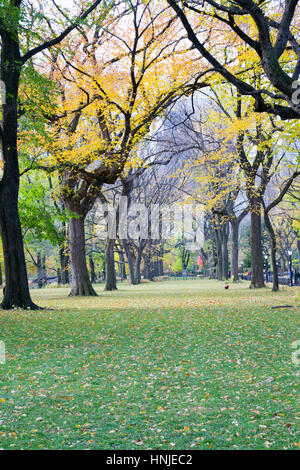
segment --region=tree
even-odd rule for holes
[[[300,175],[300,171],[295,171],[284,183],[280,189],[276,197],[267,206],[263,201],[264,211],[264,218],[265,222],[271,241],[271,256],[273,271],[273,284],[272,291],[278,291],[279,289],[278,272],[276,251],[277,247],[276,234],[272,224],[271,219],[269,215],[273,208],[274,208],[280,203],[295,181],[298,176]]]
[[[210,98],[203,103],[197,113],[185,120],[181,126],[185,130],[179,134],[186,144],[193,141],[197,153],[190,162],[188,167],[192,179],[198,184],[194,191],[201,194],[201,198],[213,215],[210,219],[215,237],[215,242],[218,278],[227,277],[227,240],[226,225],[230,222],[232,230],[232,270],[236,280],[238,277],[238,226],[245,215],[250,211],[251,225],[251,246],[252,270],[251,287],[264,287],[264,272],[263,268],[261,214],[263,197],[270,180],[284,168],[289,175],[295,159],[290,162],[288,155],[295,150],[295,132],[293,124],[288,123],[284,128],[279,118],[273,118],[266,115],[251,112],[249,99],[236,94],[232,87],[222,87],[213,88]],[[245,195],[248,207],[241,205],[236,214],[235,212],[243,199],[239,193]],[[298,175],[296,170],[294,178]]]
[[[284,132],[282,135],[282,130],[274,120],[263,115],[258,119],[257,115],[249,115],[247,103],[238,95],[236,99],[235,115],[233,127],[229,133],[234,132],[236,136],[235,149],[239,166],[243,174],[245,185],[245,191],[248,201],[251,220],[251,258],[252,270],[251,283],[250,287],[259,288],[264,286],[263,262],[261,236],[262,236],[261,221],[261,213],[263,197],[269,182],[283,160],[284,154],[280,149],[280,145],[276,144],[280,136],[284,139]]]
[[[57,178],[53,178],[49,177],[43,172],[37,170],[28,172],[22,176],[20,183],[19,208],[20,218],[24,241],[27,253],[30,247],[35,248],[39,253],[41,246],[48,242],[55,248],[59,250],[59,261],[60,267],[58,268],[60,277],[59,284],[68,284],[68,263],[66,249],[67,244],[66,233],[66,226],[69,218],[68,214],[55,193],[57,189]],[[33,263],[38,266],[38,262]],[[50,247],[48,243],[46,248]]]
[[[143,204],[149,217],[154,204],[172,202],[170,195],[178,192],[178,188],[173,185],[179,186],[179,178],[177,178],[175,183],[174,179],[166,177],[168,173],[172,173],[172,162],[173,154],[168,155],[169,151],[162,148],[154,150],[153,146],[153,142],[156,138],[154,133],[151,138],[151,142],[145,142],[140,157],[143,164],[137,168],[131,168],[121,176],[121,197],[126,199],[126,207],[129,220],[122,223],[129,223],[137,219],[140,221],[141,214],[135,214],[131,215],[131,207],[137,204]],[[106,258],[106,283],[105,290],[112,290],[116,289],[115,271],[113,249],[117,238],[119,242],[119,246],[122,246],[126,255],[129,271],[130,283],[134,285],[141,283],[141,266],[142,260],[144,257],[144,266],[147,279],[150,273],[149,265],[152,260],[154,251],[160,251],[163,244],[162,240],[151,240],[150,220],[148,216],[148,226],[144,227],[147,234],[145,238],[144,231],[140,226],[140,235],[134,239],[128,233],[126,238],[120,238],[120,209],[117,188],[110,190],[114,193],[112,199],[116,201],[116,239],[107,239],[107,251],[110,250]],[[147,254],[144,254],[147,247]],[[160,255],[162,259],[162,253]]]
[[[84,236],[84,219],[98,197],[103,184],[113,184],[120,176],[128,161],[133,162],[138,146],[148,132],[152,124],[179,96],[191,93],[205,84],[200,81],[210,70],[202,65],[195,75],[194,54],[186,46],[184,38],[174,41],[173,36],[181,26],[175,16],[170,16],[165,7],[151,2],[145,3],[140,0],[135,0],[131,5],[129,12],[123,8],[110,18],[101,33],[97,27],[94,31],[93,39],[89,40],[91,32],[81,31],[81,36],[69,44],[69,50],[72,57],[72,62],[64,55],[61,63],[54,58],[50,58],[57,71],[57,80],[62,84],[61,118],[53,124],[53,147],[48,149],[52,156],[52,167],[60,169],[62,177],[62,193],[65,205],[75,216],[70,221],[69,231],[72,274],[72,286],[71,295],[96,295],[90,282],[86,262]],[[126,31],[123,27],[125,14],[127,24]]]
[[[0,183],[0,230],[3,246],[5,269],[5,294],[1,306],[5,309],[16,307],[36,309],[37,307],[30,298],[20,223],[18,212],[19,170],[17,143],[18,127],[18,121],[20,113],[18,106],[19,88],[21,72],[27,62],[41,52],[57,45],[72,31],[100,4],[102,0],[97,0],[70,22],[68,26],[59,34],[55,34],[38,44],[32,44],[37,36],[40,40],[41,35],[32,34],[31,48],[23,52],[21,45],[22,39],[27,38],[23,43],[28,44],[28,31],[32,28],[30,12],[34,11],[35,19],[38,15],[38,10],[31,10],[32,6],[23,5],[25,9],[30,8],[26,12],[22,11],[22,0],[10,0],[9,2],[1,0],[0,21],[1,53],[0,70],[0,79],[5,89],[5,98],[2,104],[2,123],[0,127],[0,133],[3,163],[3,172]],[[45,36],[49,35],[44,31]]]
[[[202,1],[192,0],[168,0],[169,4],[179,17],[194,47],[226,81],[234,86],[240,95],[253,97],[255,111],[268,113],[279,116],[283,119],[299,119],[300,115],[299,93],[297,81],[299,77],[300,70],[299,19],[297,12],[297,0],[286,0],[282,2],[256,2],[252,0],[239,0],[229,1],[206,0]],[[223,45],[224,51],[220,51],[219,35],[218,37],[218,48],[215,47],[215,32],[221,28],[224,39]],[[230,44],[230,54],[225,53]],[[196,34],[201,28],[201,35]]]
[[[232,261],[231,265],[234,281],[238,281],[238,240],[239,226],[248,211],[242,196],[243,188],[243,181],[234,146],[234,133],[231,138],[225,137],[226,131],[226,115],[219,99],[215,104],[213,99],[219,97],[214,90],[210,99],[194,96],[194,106],[182,106],[180,117],[173,132],[173,142],[174,152],[181,150],[182,154],[189,152],[183,170],[192,182],[191,192],[198,203],[206,204],[206,221],[210,226],[210,232],[213,236],[211,247],[215,250],[216,270],[217,279],[227,279],[229,270],[229,254],[228,249],[229,223],[231,227],[232,245]]]

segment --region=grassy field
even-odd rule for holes
[[[38,312],[22,311],[0,312],[0,340],[6,341],[7,363],[0,366],[0,448],[7,449],[298,449],[300,438],[297,434],[297,385],[299,370],[292,360],[292,342],[299,339],[299,288],[283,287],[278,294],[266,289],[251,291],[245,282],[225,290],[222,282],[197,280],[193,281],[170,281],[133,286],[121,285],[117,292],[100,292],[98,298],[67,298],[67,289],[46,289],[32,291],[33,298],[46,309]],[[273,305],[293,304],[295,308],[270,309]]]

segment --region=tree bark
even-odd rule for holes
[[[97,278],[95,268],[95,264],[92,256],[90,254],[89,258],[89,262],[91,274],[90,273],[91,284],[96,283]]]
[[[64,245],[62,246],[59,251],[60,263],[61,276],[62,284],[64,285],[69,284],[69,273],[68,269],[69,263],[69,256],[66,254]]]
[[[272,291],[277,292],[279,289],[278,270],[277,266],[276,257],[276,238],[275,233],[273,228],[267,211],[265,209],[264,216],[265,224],[267,228],[269,235],[271,239],[271,257],[273,273],[273,284]]]
[[[2,240],[4,257],[5,271],[5,292],[1,307],[4,309],[11,309],[17,307],[34,310],[39,308],[32,302],[29,291],[28,282],[22,236],[17,205],[17,199],[18,190],[9,184],[2,181],[0,196],[0,229]]]
[[[37,255],[37,276],[38,288],[42,288],[43,286],[43,272],[42,261],[42,257],[41,252],[38,252]]]
[[[216,277],[218,280],[222,280],[223,272],[223,262],[222,243],[222,239],[221,228],[217,228],[216,230],[215,228],[216,242],[217,257],[216,264]]]
[[[239,224],[237,219],[235,219],[230,221],[231,225],[231,237],[232,241],[231,250],[231,269],[233,278],[233,282],[235,283],[239,281],[239,268],[238,264],[239,250]]]
[[[68,270],[69,264],[69,255],[66,248],[66,244],[65,242],[60,246],[59,253],[60,262],[61,276],[62,284],[65,285],[70,283],[69,274],[69,268]],[[67,237],[65,227],[63,232],[65,237]]]
[[[287,269],[286,263],[286,259],[284,255],[282,254],[284,253],[281,253],[281,257],[282,271],[284,273],[286,273]]]
[[[135,265],[135,274],[136,284],[140,284],[141,282],[141,263],[142,259],[143,247],[141,246],[139,246],[137,251],[137,255]]]
[[[226,280],[228,279],[229,266],[228,251],[228,223],[224,224],[223,223],[222,230],[222,259],[223,257],[222,264],[222,278]]]
[[[46,255],[43,255],[42,258],[42,263],[43,283],[44,286],[47,285],[47,276],[46,259]]]
[[[163,259],[160,259],[158,263],[159,263],[159,276],[163,276],[164,272],[163,271]]]
[[[35,309],[39,308],[32,301],[30,297],[21,229],[18,211],[19,171],[17,145],[18,121],[18,92],[21,69],[27,61],[40,52],[60,43],[78,25],[77,21],[70,25],[61,33],[50,41],[47,40],[29,51],[21,58],[19,38],[21,1],[15,0],[7,3],[7,9],[1,12],[0,26],[1,44],[0,80],[5,84],[5,103],[2,107],[2,127],[0,124],[0,136],[2,145],[3,163],[3,176],[0,182],[0,230],[4,253],[6,285],[4,298],[1,305],[5,309],[16,307]],[[99,4],[101,0],[97,0],[78,17],[83,21]]]
[[[123,240],[123,244],[125,252],[127,259],[129,271],[130,280],[131,284],[135,285],[137,282],[136,283],[135,272],[135,266],[134,257],[130,249],[130,247],[127,241],[128,240]]]
[[[261,241],[261,212],[260,214],[261,207],[260,203],[256,203],[254,207],[251,208],[251,270],[252,272],[250,288],[261,288],[265,287],[264,279],[263,266],[262,244]]]
[[[107,242],[105,254],[106,277],[105,287],[104,290],[107,291],[117,290],[116,275],[115,268],[114,255],[114,251],[115,239],[108,239]]]
[[[148,280],[153,281],[153,272],[151,268],[151,263],[150,258],[148,255],[144,255],[144,278]]]
[[[97,296],[90,280],[86,262],[85,243],[84,216],[77,218],[71,218],[69,226],[70,251],[72,280],[72,288],[69,296]]]
[[[125,261],[124,254],[122,250],[120,250],[119,255],[119,257],[121,265],[121,277],[122,279],[126,279],[127,277],[126,272]]]
[[[19,173],[17,146],[17,133],[18,125],[17,121],[18,91],[20,72],[20,55],[17,31],[13,29],[13,32],[1,30],[2,43],[1,48],[1,72],[0,79],[4,82],[6,89],[6,103],[2,107],[2,127],[0,124],[0,133],[4,166],[4,172],[0,184],[0,231],[3,246],[5,270],[5,294],[1,305],[3,309],[10,309],[17,307],[28,309],[35,309],[39,308],[32,302],[30,297],[21,229],[18,211]]]
[[[61,286],[62,285],[62,281],[61,270],[59,267],[57,270],[57,282],[58,286]]]

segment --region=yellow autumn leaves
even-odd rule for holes
[[[40,140],[34,143],[42,149],[39,159],[49,167],[69,167],[73,165],[85,168],[95,162],[107,166],[119,166],[122,170],[127,160],[127,165],[139,166],[141,162],[138,153],[137,146],[148,132],[152,122],[162,114],[175,97],[184,92],[188,93],[187,86],[194,82],[196,75],[207,68],[200,57],[190,49],[190,45],[183,32],[180,21],[170,14],[170,10],[165,9],[166,2],[160,4],[146,5],[140,4],[137,11],[125,16],[117,10],[115,16],[105,20],[99,38],[94,30],[87,30],[66,40],[62,49],[62,54],[54,58],[50,56],[45,68],[49,70],[49,76],[56,84],[61,96],[54,103],[54,117],[49,124],[46,138],[39,136]],[[28,134],[28,148],[33,136]]]

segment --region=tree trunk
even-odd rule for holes
[[[231,251],[232,251],[231,256],[231,269],[234,283],[239,281],[239,268],[238,264],[239,250],[239,225],[238,221],[235,219],[230,221],[231,225],[231,236],[232,240]]]
[[[151,265],[150,258],[147,254],[146,257],[144,254],[144,278],[148,280],[153,281],[153,273],[151,269]]]
[[[47,276],[46,261],[46,257],[44,254],[42,257],[42,278],[43,286],[46,286],[47,284]]]
[[[5,292],[1,307],[4,309],[11,309],[17,307],[28,309],[39,309],[32,301],[30,297],[23,245],[23,243],[16,199],[17,189],[11,187],[9,183],[2,181],[0,196],[0,230],[2,239],[5,268]]]
[[[285,257],[281,251],[280,255],[281,259],[282,271],[282,273],[286,273],[287,269],[286,265],[286,261]]]
[[[37,270],[37,278],[38,288],[42,288],[43,286],[43,272],[42,261],[42,257],[41,252],[38,252],[37,255],[37,266],[36,264]]]
[[[216,265],[216,276],[218,280],[222,280],[223,270],[223,261],[222,246],[221,233],[221,229],[215,229],[216,241],[217,256]]]
[[[66,224],[67,223],[63,222],[63,232],[65,241],[62,248],[63,248],[63,259],[64,269],[62,273],[62,281],[63,285],[70,284],[69,269],[69,257],[70,259],[69,252],[69,247],[67,237],[67,231]]]
[[[228,253],[228,223],[227,223],[222,226],[222,240],[221,238],[222,246],[222,278],[226,280],[228,279],[229,264]]]
[[[260,204],[256,204],[254,208],[252,208],[251,213],[251,272],[252,270],[251,283],[250,288],[261,288],[265,286],[264,282],[263,261],[262,249],[261,236],[261,223]]]
[[[143,248],[140,246],[137,251],[137,255],[136,259],[135,268],[136,284],[140,284],[141,282],[141,262],[142,258]]]
[[[159,275],[159,276],[163,276],[163,261],[161,258],[158,263]]]
[[[123,244],[127,259],[129,271],[130,280],[131,284],[135,285],[137,282],[136,283],[134,264],[135,264],[134,259],[134,257],[130,249],[128,242],[125,240],[123,240]]]
[[[57,282],[58,286],[61,286],[62,282],[61,270],[59,267],[57,270]]]
[[[91,274],[90,276],[92,285],[94,283],[96,283],[97,277],[96,278],[95,264],[92,256],[90,254],[89,258],[89,262]]]
[[[0,285],[1,287],[3,283],[2,272],[2,267],[0,262]]]
[[[300,239],[297,239],[297,244],[298,260],[298,272],[300,272]]]
[[[17,28],[12,30],[9,26],[8,31],[0,33],[2,37],[1,52],[1,71],[0,78],[6,86],[6,104],[2,105],[2,125],[0,130],[1,134],[3,162],[3,176],[0,182],[0,232],[2,239],[5,269],[5,293],[1,306],[5,309],[10,309],[17,307],[28,309],[35,309],[39,308],[32,302],[30,297],[21,229],[18,211],[19,173],[17,146],[17,136],[18,124],[17,120],[18,104],[18,91],[20,71],[20,55]]]
[[[71,218],[69,226],[70,251],[72,280],[72,288],[69,296],[97,296],[97,295],[90,281],[86,260],[85,245],[84,216],[77,218]]]
[[[277,291],[279,290],[278,271],[276,259],[276,238],[274,230],[272,226],[271,221],[269,217],[268,212],[265,211],[264,214],[265,225],[266,225],[271,241],[271,257],[273,273],[273,284],[272,291],[276,292]]]
[[[114,251],[115,239],[108,239],[107,242],[105,254],[106,277],[106,281],[104,290],[107,291],[117,290],[116,277],[115,267],[114,256]]]
[[[65,244],[61,245],[59,252],[60,262],[61,276],[62,284],[64,285],[69,284],[69,273],[68,269],[69,263],[69,257],[67,253],[66,254],[66,249],[64,245]]]
[[[124,254],[122,250],[120,250],[119,255],[119,257],[121,265],[121,278],[122,280],[127,278],[126,272],[125,261]]]

